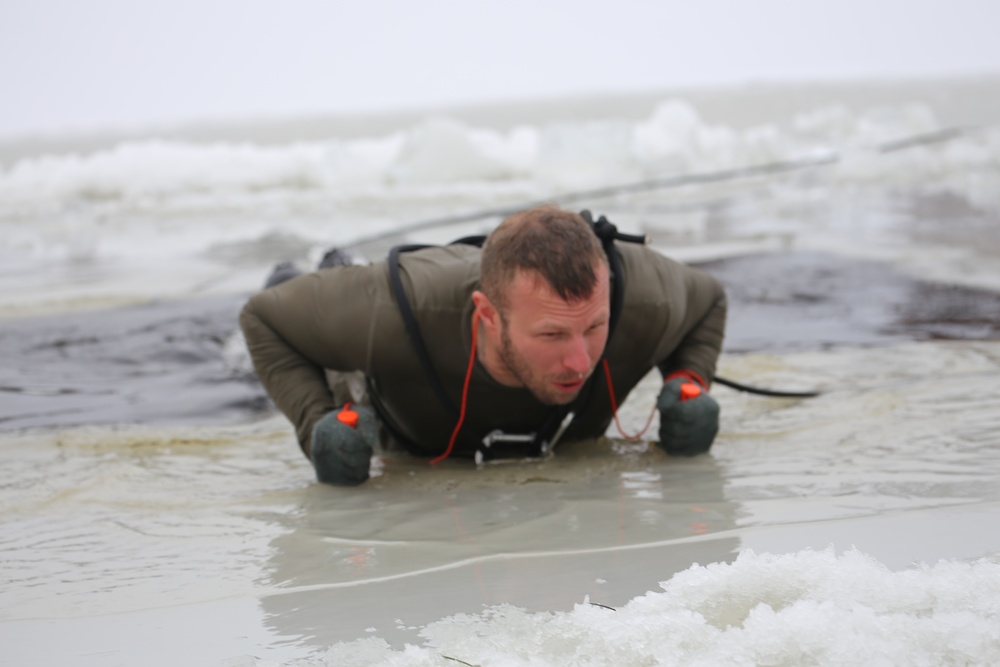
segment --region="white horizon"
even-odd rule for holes
[[[819,0],[809,3],[763,0],[752,5],[706,0],[699,3],[624,1],[618,3],[510,0],[502,4],[436,0],[418,4],[401,0],[375,0],[366,3],[289,1],[278,7],[263,0],[175,0],[171,2],[8,0],[0,8],[0,136],[74,133],[232,119],[393,111],[574,95],[635,93],[678,88],[735,86],[756,83],[863,81],[1000,74],[1000,42],[991,34],[1000,22],[1000,5],[984,0]]]

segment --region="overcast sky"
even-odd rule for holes
[[[1000,3],[996,0],[635,0],[505,0],[501,2],[457,0],[0,0],[0,135],[123,127],[194,120],[403,108],[575,93],[657,90],[681,86],[773,81],[1000,73]]]

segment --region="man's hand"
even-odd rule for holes
[[[349,403],[342,408],[329,413],[317,422],[314,428],[311,441],[310,456],[320,482],[342,486],[353,486],[361,484],[368,479],[374,443],[377,438],[377,423],[372,409],[365,406],[354,406]]]
[[[708,451],[718,431],[719,405],[699,382],[691,378],[695,375],[685,371],[681,371],[668,376],[659,396],[657,406],[660,412],[660,447],[670,455],[694,456]]]

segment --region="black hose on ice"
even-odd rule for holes
[[[770,397],[793,398],[810,398],[820,396],[822,392],[816,391],[787,391],[764,389],[738,383],[716,375],[714,382],[742,392]]]

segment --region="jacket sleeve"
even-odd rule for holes
[[[707,383],[711,383],[715,375],[717,361],[721,352],[725,330],[727,307],[726,293],[720,282],[709,274],[691,267],[680,266],[676,271],[677,278],[674,289],[678,291],[677,302],[680,307],[673,309],[672,319],[679,318],[682,337],[679,344],[672,350],[661,350],[657,365],[664,376],[678,370],[691,370],[704,378]]]
[[[373,317],[373,300],[370,293],[373,267],[352,267],[329,269],[302,276],[261,292],[251,298],[241,311],[240,324],[257,375],[272,400],[295,427],[298,440],[307,456],[314,424],[336,406],[323,369],[345,371],[366,370],[368,362],[368,339]]]

